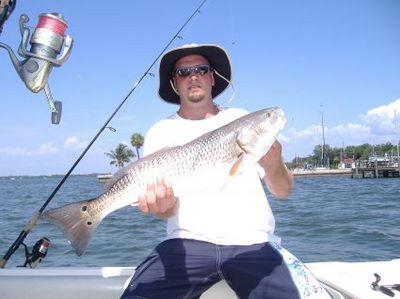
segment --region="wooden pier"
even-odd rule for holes
[[[362,167],[356,167],[352,169],[352,173],[351,177],[354,178],[395,178],[400,177],[400,171],[399,167],[391,166],[380,165],[376,164],[371,164],[373,165],[369,165]]]

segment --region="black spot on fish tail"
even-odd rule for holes
[[[59,227],[66,235],[75,251],[78,256],[82,255],[88,246],[90,240],[96,229],[106,215],[102,215],[101,211],[95,211],[90,209],[89,203],[95,199],[91,200],[86,200],[69,204],[58,208],[50,209],[42,214],[43,219]]]

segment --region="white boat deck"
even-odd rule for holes
[[[76,268],[44,268],[30,269],[24,268],[0,269],[0,299],[32,299],[36,298],[45,299],[49,298],[66,299],[115,299],[119,298],[127,284],[130,280],[135,268],[131,267]],[[223,299],[237,298],[232,290],[227,286],[225,282],[221,282],[215,285],[202,295],[201,299]]]
[[[36,298],[45,299],[49,298],[68,299],[73,298],[98,299],[119,298],[125,286],[129,281],[134,271],[134,267],[71,268],[40,268],[34,269],[20,268],[0,269],[0,298],[5,299],[28,299]],[[369,288],[374,279],[374,273],[378,273],[382,278],[380,284],[393,284],[400,283],[400,259],[390,261],[380,262],[350,263],[336,262],[310,263],[306,265],[326,287],[334,299],[385,299],[390,297]],[[201,299],[223,298],[224,299],[237,298],[233,292],[223,281],[215,285],[202,295]],[[400,298],[400,292],[396,292],[396,297]]]
[[[351,263],[345,262],[334,262],[312,263],[306,265],[321,282],[333,288],[343,294],[344,298],[365,299],[384,299],[393,298],[386,295],[381,292],[372,290],[371,283],[375,281],[374,273],[376,273],[382,278],[378,285],[387,285],[400,284],[400,259],[396,259],[389,261],[361,262],[355,262]],[[400,298],[400,291],[394,291],[395,294],[395,298]]]

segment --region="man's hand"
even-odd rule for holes
[[[264,169],[265,173],[264,180],[270,192],[275,196],[279,198],[284,198],[289,196],[291,192],[292,188],[293,181],[292,176],[290,172],[286,167],[285,163],[282,159],[282,147],[280,143],[276,140],[269,150],[266,155],[261,158],[258,162]]]
[[[146,213],[151,213],[160,218],[167,218],[173,215],[176,211],[179,205],[179,203],[177,199],[174,195],[171,184],[163,179],[162,178],[158,178],[156,183],[147,183],[147,193],[139,196],[138,201],[138,208],[141,212]]]
[[[272,145],[266,155],[261,158],[259,162],[259,163],[263,168],[267,169],[271,169],[278,168],[280,167],[282,162],[283,162],[281,157],[282,155],[282,147],[280,143],[276,140]]]

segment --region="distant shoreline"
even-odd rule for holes
[[[310,176],[329,175],[351,175],[352,171],[351,169],[317,169],[307,170],[297,169],[291,171],[294,177],[295,176]]]
[[[26,178],[31,177],[63,177],[66,175],[64,174],[39,174],[35,175],[31,174],[25,175],[18,174],[16,175],[0,175],[0,179],[3,178],[13,178],[22,177]],[[78,173],[76,174],[70,174],[70,176],[95,176],[103,174],[106,174],[104,173],[88,173],[86,174]]]
[[[294,170],[290,170],[294,177],[295,176],[308,176],[329,175],[351,175],[351,169],[319,169],[309,170],[298,169]],[[51,175],[8,175],[0,176],[0,179],[5,178],[29,177],[62,177],[65,175],[59,174],[53,174]],[[110,175],[110,173],[106,173],[102,172],[104,173],[99,173],[77,174],[71,174],[71,176],[95,176],[95,177],[107,174],[108,175]]]

